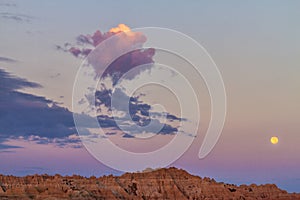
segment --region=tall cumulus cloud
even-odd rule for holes
[[[87,58],[88,62],[94,67],[96,73],[104,77],[111,77],[114,84],[118,81],[120,77],[130,70],[140,65],[153,63],[153,57],[155,54],[155,49],[151,48],[143,48],[143,44],[147,41],[147,37],[143,33],[139,32],[134,32],[127,26],[123,24],[119,24],[117,27],[113,28],[106,32],[102,32],[98,30],[92,34],[83,34],[79,35],[76,39],[76,44],[74,45],[67,43],[63,46],[57,46],[57,49],[65,51],[71,53],[73,56],[81,58]],[[109,39],[111,39],[103,52],[102,50],[101,53],[97,52],[93,54],[93,50],[99,50],[96,46]],[[113,57],[117,55],[124,50],[134,47],[135,50],[129,52],[119,56],[117,58],[112,60],[112,56]],[[127,76],[127,78],[133,78],[141,72],[138,68],[131,76]],[[114,61],[106,66],[108,60]],[[144,68],[140,70],[144,70],[148,68]]]

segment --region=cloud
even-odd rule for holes
[[[14,145],[5,144],[6,141],[7,143],[7,138],[3,137],[0,135],[0,153],[15,152],[9,149],[23,148],[22,147]]]
[[[166,121],[167,122],[163,123],[159,120],[159,116],[161,116],[161,113],[153,112],[150,105],[140,100],[140,96],[128,97],[123,91],[119,89],[115,89],[114,92],[110,89],[104,87],[97,91],[95,96],[96,100],[95,105],[98,109],[99,114],[97,117],[99,124],[102,128],[111,128],[111,130],[117,130],[121,131],[125,129],[126,130],[133,134],[140,134],[139,130],[132,126],[133,122],[140,127],[148,125],[151,121],[157,127],[161,127],[160,131],[156,134],[164,135],[169,134],[175,134],[178,130],[176,126],[172,125],[172,122],[177,121],[179,122],[185,120],[185,119],[176,116],[166,112]],[[112,116],[112,110],[118,111],[114,113],[123,113],[119,116]],[[116,99],[113,107],[111,104],[111,99],[113,95]],[[126,111],[129,105],[129,116],[126,115]],[[130,138],[125,132],[124,137]],[[129,99],[129,102],[124,101],[124,99]],[[123,129],[121,130],[119,126],[120,124]],[[118,125],[116,121],[121,123]],[[102,114],[106,112],[108,114]],[[151,131],[151,129],[148,130]]]
[[[17,146],[12,145],[0,144],[0,152],[2,152],[1,149],[12,149],[21,148],[23,147]]]
[[[0,153],[9,153],[7,152],[11,153],[9,152],[15,152],[7,149],[14,149],[21,148],[23,147],[17,146],[4,144],[0,143]]]
[[[97,118],[99,125],[103,128],[110,128],[119,129],[115,121],[114,117],[111,117],[107,115],[98,115]]]
[[[19,89],[31,87],[32,88],[41,87],[39,84],[31,82],[21,78],[16,77],[0,69],[0,138],[12,138],[23,137],[29,139],[33,135],[34,135],[40,138],[46,138],[52,141],[56,138],[61,139],[66,139],[71,142],[69,136],[76,134],[76,129],[73,120],[73,113],[68,110],[68,109],[61,107],[51,100],[42,97],[24,93],[17,90]],[[3,145],[4,140],[0,140],[1,148],[8,147]],[[56,140],[61,142],[63,144],[60,140]]]
[[[93,65],[98,72],[98,73],[102,73],[102,77],[111,77],[113,81],[113,84],[117,83],[118,80],[127,72],[136,67],[141,65],[153,63],[154,62],[152,58],[155,54],[155,50],[152,48],[147,48],[149,49],[136,50],[132,51],[121,56],[115,60],[102,72],[101,64],[99,64],[99,60],[93,61],[95,60],[90,59],[90,62],[94,64]],[[128,74],[123,78],[132,80],[135,77],[143,71],[150,68],[150,65],[147,69],[146,67],[140,68],[136,68],[133,73]]]
[[[60,74],[62,73],[57,73],[52,75],[51,74],[50,78],[56,78],[62,75]]]
[[[123,137],[126,138],[134,138],[134,136],[128,134],[124,134]]]
[[[13,20],[19,22],[26,22],[28,23],[32,21],[35,18],[29,15],[16,13],[4,12],[0,12],[0,17],[3,19]]]
[[[37,135],[32,135],[25,137],[21,137],[21,139],[28,141],[32,141],[37,143],[38,144],[54,144],[55,146],[65,148],[65,147],[80,148],[82,147],[82,144],[80,138],[77,134],[73,134],[63,138],[53,138],[41,137]]]
[[[41,87],[41,85],[26,80],[12,75],[8,73],[1,69],[0,70],[0,92],[3,93],[7,93],[12,92],[18,89],[29,88],[27,87],[36,88]]]
[[[107,32],[102,33],[99,29],[93,35],[85,34],[80,34],[76,39],[76,44],[74,45],[67,43],[63,46],[56,45],[56,49],[59,50],[70,53],[74,56],[78,58],[87,58],[89,64],[91,64],[94,68],[97,75],[102,74],[103,77],[112,77],[113,82],[114,84],[118,81],[121,76],[130,70],[140,65],[153,63],[153,57],[155,53],[155,49],[151,48],[143,49],[143,45],[147,39],[143,33],[139,32],[133,32],[129,27],[124,24],[120,24],[116,27],[112,28]],[[109,43],[104,50],[99,53],[91,53],[95,49],[99,44],[110,38]],[[131,75],[126,77],[127,79],[131,79],[138,75],[142,70],[146,70],[147,68],[136,70]],[[139,48],[124,54],[121,52],[125,50],[133,48],[134,47]],[[112,60],[112,64],[106,62]],[[113,60],[114,56],[117,56],[115,60]],[[109,65],[105,68],[106,64]]]
[[[114,133],[119,132],[123,133],[123,137],[130,138],[128,135],[132,136],[144,132],[152,134],[154,133],[159,135],[176,134],[178,131],[177,125],[182,121],[186,120],[176,116],[169,113],[160,113],[153,111],[151,105],[139,99],[142,95],[128,97],[122,89],[116,88],[113,90],[102,85],[102,87],[97,90],[95,94],[95,102],[89,99],[88,95],[80,101],[88,102],[88,106],[94,103],[97,109],[97,120],[100,127],[105,130],[103,131],[108,133],[112,132]],[[81,116],[80,118],[81,122],[85,121]],[[114,99],[114,103],[112,106],[112,96]],[[106,134],[108,136],[112,134]],[[162,118],[165,116],[165,119]],[[79,104],[82,102],[78,102]],[[151,126],[147,126],[151,124]]]
[[[0,62],[13,63],[17,62],[17,60],[11,58],[0,56]]]

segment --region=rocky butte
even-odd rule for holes
[[[93,177],[87,178],[75,175],[71,176],[65,176],[57,175],[53,176],[45,175],[36,175],[20,177],[0,175],[0,199],[46,199],[50,200],[61,199],[129,199],[133,200],[162,199],[180,200],[189,199],[194,200],[207,199],[241,200],[245,199],[254,200],[300,200],[300,194],[292,194],[280,189],[275,184],[257,185],[241,185],[239,186],[231,184],[221,183],[209,178],[203,178],[192,175],[183,170],[174,168],[169,168],[137,173],[126,173],[121,176],[116,176],[110,175],[97,178]]]

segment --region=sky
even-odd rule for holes
[[[187,128],[194,128],[193,122],[196,121],[197,113],[188,90],[183,95],[181,101],[167,88],[153,86],[137,88],[135,98],[129,99],[130,114],[137,124],[147,124],[150,118],[149,113],[156,114],[160,108],[152,109],[155,103],[165,104],[167,121],[154,120],[157,127],[164,126],[157,136],[142,140],[137,138],[149,135],[134,131],[126,116],[120,115],[114,118],[122,121],[125,117],[130,126],[123,126],[134,135],[123,133],[111,117],[110,95],[115,82],[125,74],[121,87],[131,87],[154,76],[161,80],[176,80],[177,92],[185,90],[183,79],[175,79],[169,71],[164,71],[155,64],[165,60],[181,73],[187,76],[196,92],[201,113],[199,130],[195,133],[197,137],[187,134],[186,138],[194,138],[190,147],[179,159],[169,165],[182,168],[193,174],[215,178],[216,180],[238,184],[263,183],[273,183],[290,192],[300,192],[300,139],[299,135],[300,103],[300,67],[299,63],[300,47],[300,2],[296,1],[199,1],[113,1],[39,1],[35,0],[23,1],[10,1],[0,0],[0,7],[0,158],[0,173],[18,175],[37,174],[80,174],[85,176],[123,173],[98,161],[90,151],[83,146],[73,120],[74,113],[81,119],[90,113],[87,109],[83,114],[72,107],[72,94],[77,72],[83,63],[90,64],[95,73],[103,73],[105,87],[98,89],[98,121],[104,128],[104,135],[118,146],[132,152],[148,152],[163,146],[174,138],[180,124],[189,124]],[[130,54],[120,58],[105,71],[98,67],[102,59],[94,59],[92,54],[88,55],[82,50],[96,48],[102,38],[106,39],[114,35],[113,27],[117,27],[120,23],[132,28],[157,27],[172,29],[186,34],[204,47],[216,64],[223,79],[227,99],[226,118],[222,134],[210,154],[203,159],[198,159],[198,153],[208,127],[211,112],[209,95],[203,78],[195,76],[188,70],[190,64],[173,55],[157,49],[148,49]],[[141,31],[141,33],[127,32],[119,36],[114,53],[122,48],[136,46],[143,47],[151,37]],[[140,64],[149,64],[143,68],[126,76],[127,69]],[[179,104],[186,105],[185,101],[189,103],[187,116],[180,116]],[[93,132],[94,124],[86,124],[83,131]],[[275,145],[270,143],[271,136],[278,136],[279,142]],[[119,97],[127,98],[131,95],[120,90]],[[126,107],[121,106],[116,109],[119,113],[123,113]],[[98,30],[102,31],[100,36],[93,34]],[[186,54],[194,55],[191,50]],[[125,38],[130,38],[128,45]]]

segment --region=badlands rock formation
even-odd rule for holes
[[[87,178],[74,175],[65,177],[58,175],[53,176],[45,175],[36,175],[23,177],[5,176],[0,174],[0,199],[46,199],[50,200],[61,199],[128,199],[136,200],[135,199],[143,200],[152,199],[177,199],[181,200],[188,199],[207,199],[241,200],[246,199],[265,200],[269,199],[276,200],[276,199],[285,200],[289,199],[294,200],[300,200],[300,194],[290,194],[285,191],[278,188],[273,184],[259,185],[244,185],[238,186],[231,184],[220,183],[208,178],[202,178],[188,174],[186,171],[173,168],[161,169],[140,173],[126,173],[121,176],[104,176],[99,178],[93,177]]]

